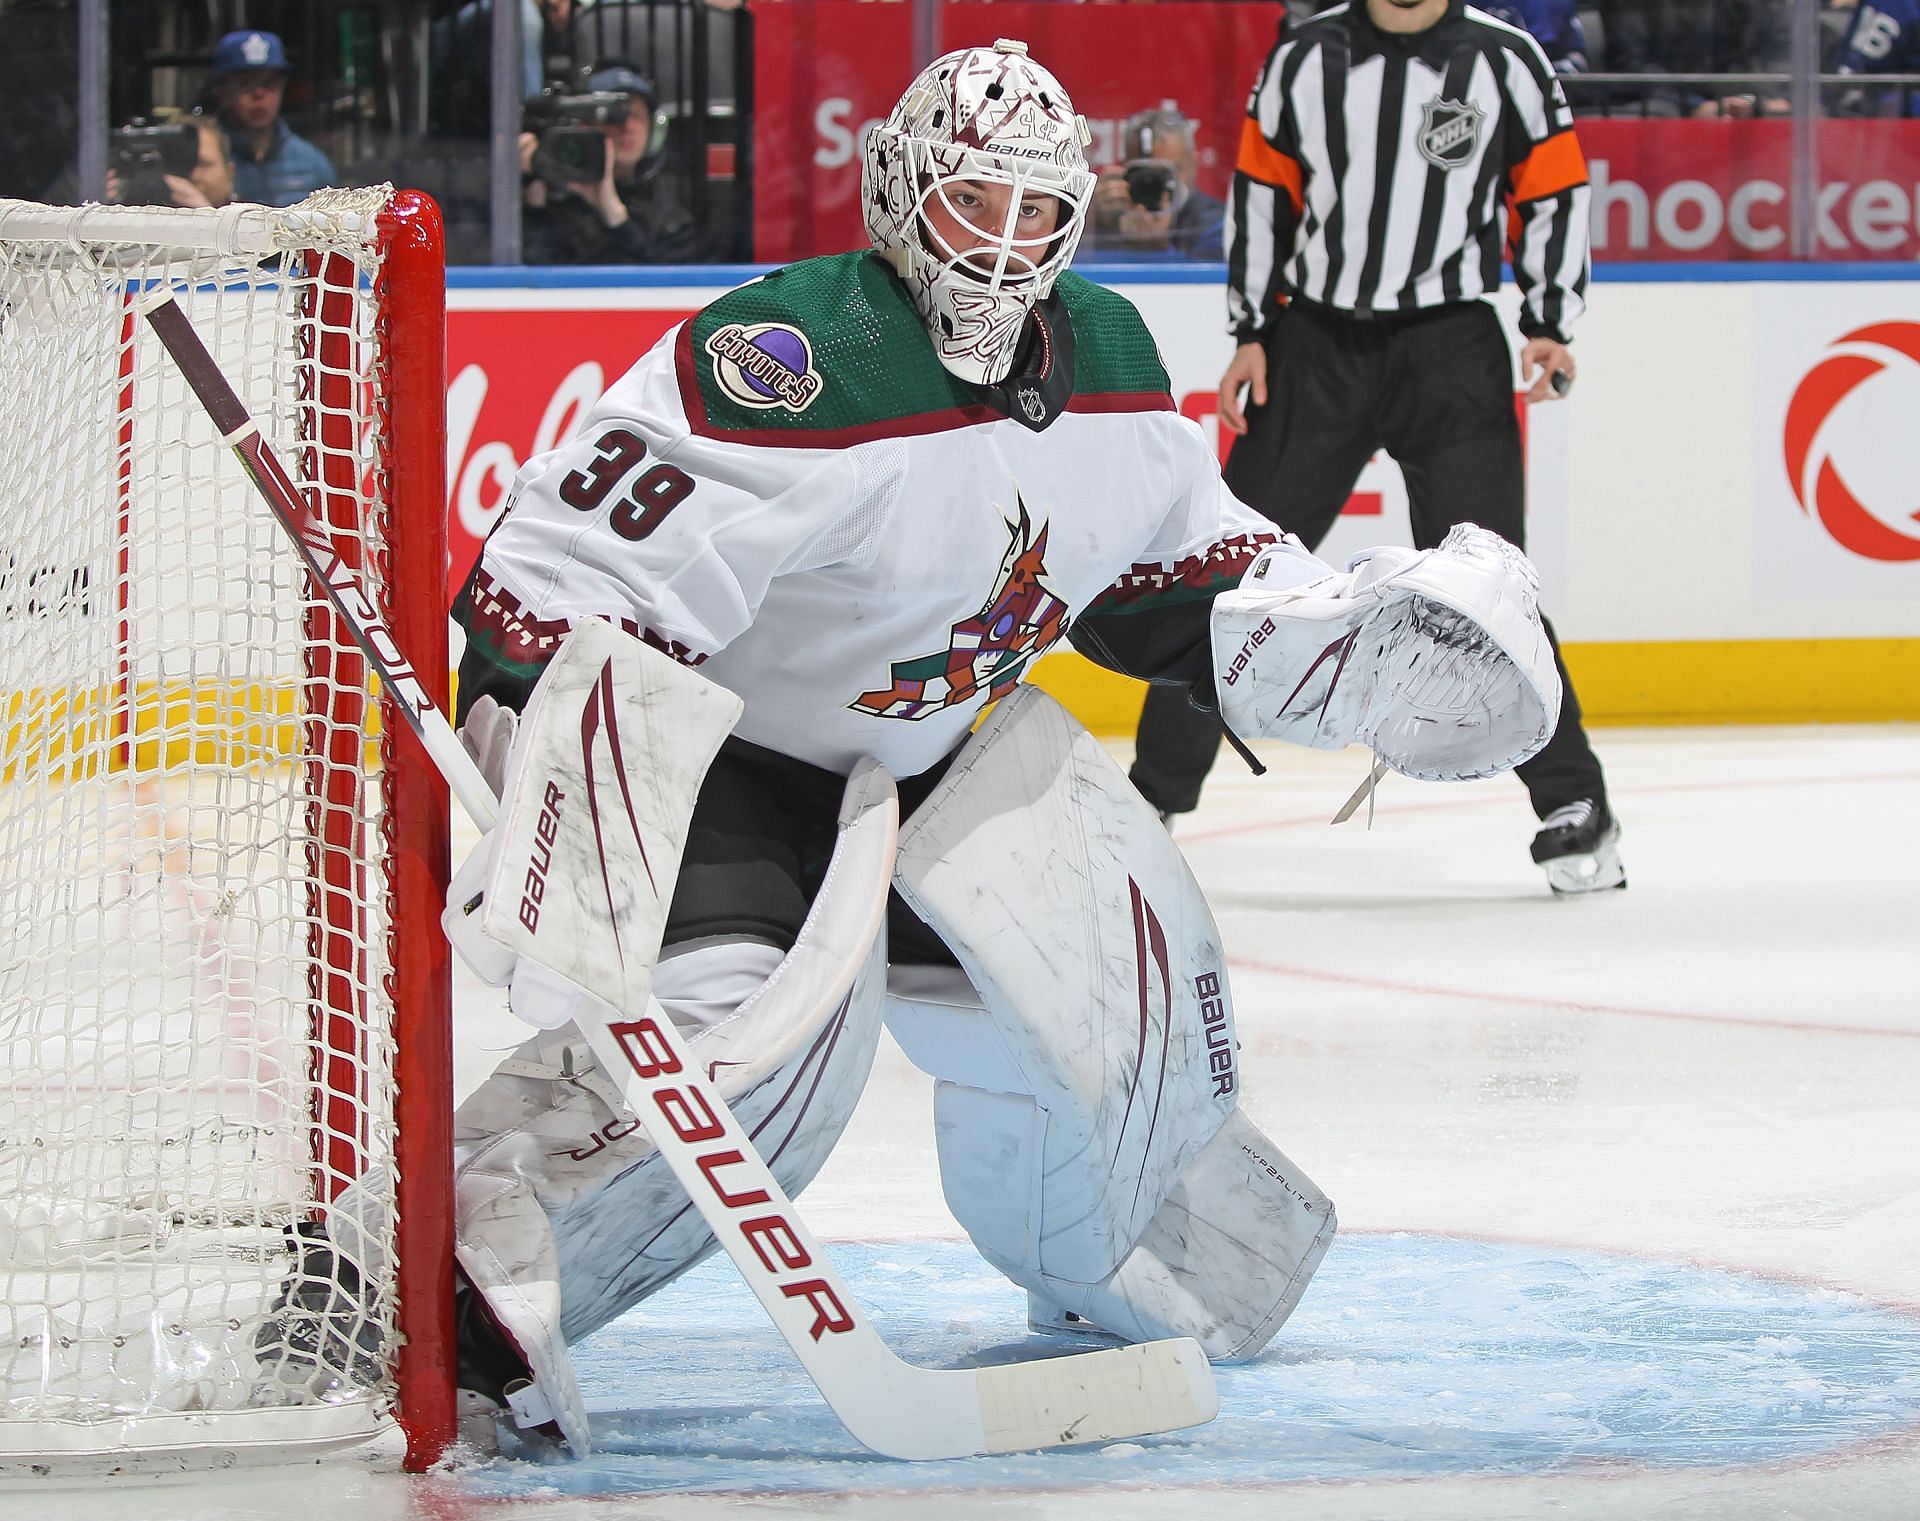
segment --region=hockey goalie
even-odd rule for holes
[[[1191,1335],[1214,1360],[1257,1354],[1296,1304],[1335,1230],[1330,1201],[1267,1137],[1246,1106],[1284,1122],[1286,1073],[1243,1071],[1222,942],[1202,895],[1164,829],[1101,746],[1023,676],[1062,641],[1125,675],[1185,686],[1238,737],[1369,748],[1394,770],[1437,781],[1491,774],[1529,757],[1550,735],[1561,698],[1524,556],[1490,534],[1466,528],[1429,553],[1384,548],[1336,570],[1277,533],[1224,489],[1209,443],[1175,408],[1154,342],[1130,303],[1069,272],[1094,184],[1068,94],[1016,41],[942,56],[919,75],[865,148],[862,189],[872,249],[795,264],[726,295],[672,332],[606,392],[572,441],[525,466],[455,608],[468,634],[460,678],[461,737],[508,801],[499,831],[535,841],[519,913],[559,913],[601,891],[593,860],[549,830],[545,756],[588,743],[608,716],[555,656],[588,619],[626,631],[631,656],[732,696],[740,716],[711,758],[685,755],[671,721],[618,744],[595,829],[684,797],[679,864],[657,923],[621,922],[622,954],[649,957],[652,989],[790,1194],[812,1178],[850,1119],[883,1023],[932,1078],[937,1149],[948,1206],[987,1260],[1028,1292],[1035,1324],[1132,1341]],[[506,955],[461,908],[501,849],[491,838],[455,882],[449,932],[535,1031],[458,1110],[457,1190],[462,1386],[584,1451],[590,1438],[566,1348],[698,1262],[715,1245],[579,1035],[584,993],[564,960]],[[897,848],[879,872],[843,868],[845,831],[897,806]],[[291,1372],[315,1347],[264,1345]]]

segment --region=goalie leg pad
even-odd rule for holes
[[[454,878],[442,922],[452,945],[489,984],[512,981],[511,1006],[531,1024],[558,1029],[574,1016],[568,988],[617,989],[621,1009],[645,1008],[695,803],[714,755],[742,709],[738,697],[602,620],[582,619],[544,670],[517,724],[475,708],[469,737],[499,770],[502,735],[508,736],[499,821]]]
[[[457,1259],[501,1326],[519,1345],[546,1407],[577,1454],[591,1445],[566,1349],[569,1343],[605,1324],[712,1253],[716,1241],[632,1116],[619,1102],[576,1031],[554,1031],[530,1039],[460,1110],[462,1131],[502,1109],[520,1116],[513,1128],[462,1150],[456,1182]],[[814,1178],[853,1113],[877,1044],[884,969],[879,946],[860,978],[795,1052],[773,1067],[729,1066],[706,1038],[693,1047],[791,1197]]]
[[[606,1323],[708,1255],[716,1243],[575,1028],[537,1033],[461,1106],[457,1116],[456,1251],[464,1271],[530,1363],[540,1400],[579,1454],[589,1440],[565,1349],[568,1342]],[[877,1047],[885,979],[884,914],[897,827],[893,785],[883,770],[869,765],[849,779],[836,850],[799,936],[753,993],[727,1014],[706,999],[692,1050],[789,1195],[797,1195],[817,1173],[851,1117]],[[709,940],[661,959],[656,985],[662,994],[707,975],[724,978],[727,949],[739,969],[777,953],[754,941],[726,947]]]
[[[1178,1178],[1236,1105],[1238,1078],[1223,948],[1200,889],[1159,822],[1102,747],[1045,693],[1025,687],[998,706],[902,832],[895,887],[950,946],[979,998],[899,978],[888,1021],[909,1058],[936,1077],[936,1132],[946,1196],[957,1217],[991,1259],[1073,1282],[1100,1283],[1121,1265]]]
[[[1295,1308],[1333,1238],[1337,1219],[1330,1199],[1266,1138],[1241,1109],[1236,1111],[1186,1169],[1122,1265],[1099,1284],[1087,1285],[1046,1277],[1043,1289],[1032,1289],[1036,1319],[1060,1328],[1059,1310],[1132,1342],[1184,1334],[1195,1338],[1212,1361],[1235,1361],[1253,1357],[1271,1340]]]
[[[1136,1342],[1191,1335],[1214,1362],[1247,1359],[1266,1346],[1295,1308],[1336,1233],[1336,1212],[1328,1197],[1237,1108],[1184,1169],[1120,1265],[1096,1282],[1064,1278],[1040,1268],[1031,1243],[1046,1235],[1040,1164],[1049,1116],[1030,1098],[939,1081],[935,1089],[936,1140],[946,1198],[985,1259],[1031,1294],[1036,1329],[1105,1333]],[[1008,1070],[1008,1045],[961,973],[933,968],[896,968],[888,985],[888,1025],[912,1056],[927,1049],[926,1032],[946,1026],[943,1042],[976,1054],[975,1077]]]

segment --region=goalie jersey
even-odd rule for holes
[[[971,386],[940,366],[909,295],[880,256],[865,252],[804,261],[729,293],[668,335],[600,398],[571,442],[525,465],[455,609],[468,634],[461,674],[462,711],[484,693],[517,710],[574,618],[604,616],[689,664],[745,700],[739,737],[842,774],[869,755],[899,778],[920,774],[961,743],[985,704],[1007,691],[1072,630],[1082,651],[1129,675],[1188,681],[1208,674],[1206,610],[1279,535],[1226,490],[1204,435],[1174,409],[1167,375],[1139,314],[1123,299],[1068,272],[1038,310],[1021,363],[1001,386]],[[1327,568],[1289,540],[1292,579],[1311,580]]]

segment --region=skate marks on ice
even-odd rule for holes
[[[1305,1481],[1557,1476],[1811,1463],[1884,1441],[1911,1441],[1920,1422],[1920,1318],[1833,1290],[1621,1254],[1397,1233],[1338,1237],[1305,1300],[1278,1340],[1250,1365],[1220,1368],[1221,1415],[1210,1427],[1106,1447],[915,1465],[878,1458],[855,1444],[811,1390],[724,1261],[711,1260],[577,1349],[598,1451],[586,1462],[487,1461],[457,1468],[452,1481],[472,1495],[499,1499],[680,1493],[801,1494],[962,1489],[1009,1492],[1093,1486],[1267,1485]],[[1025,1332],[1023,1297],[959,1242],[839,1244],[835,1257],[891,1344],[913,1361],[951,1366],[1042,1354],[1058,1344]]]

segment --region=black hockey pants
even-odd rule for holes
[[[823,878],[837,838],[837,816],[847,778],[730,735],[722,744],[702,784],[689,825],[681,868],[663,935],[663,946],[671,947],[715,936],[742,936],[786,950],[793,946]],[[888,958],[894,964],[955,965],[953,956],[937,935],[895,892],[889,899]],[[901,820],[908,819],[946,774],[951,755],[916,777],[898,779]]]

